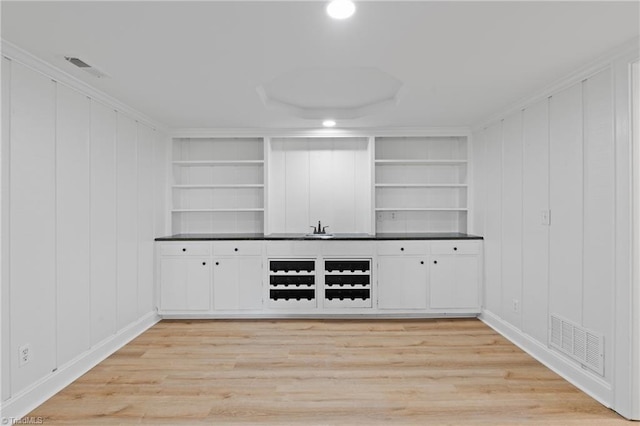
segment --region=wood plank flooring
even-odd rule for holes
[[[146,332],[28,415],[44,417],[46,425],[137,424],[171,425],[190,424],[300,424],[327,425],[374,424],[454,425],[465,424],[513,425],[526,424],[563,425],[627,425],[631,424],[574,387],[476,319],[449,319],[441,320],[270,320],[163,321]]]

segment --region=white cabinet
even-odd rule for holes
[[[168,312],[207,311],[211,309],[211,281],[212,275],[210,251],[211,247],[210,243],[192,242],[172,242],[168,243],[161,243],[157,249],[159,256],[159,312]]]
[[[429,305],[431,309],[470,309],[474,311],[479,311],[480,303],[479,294],[481,270],[480,265],[480,244],[476,242],[439,242],[432,245],[432,253],[429,266]]]
[[[205,311],[210,309],[211,269],[209,258],[183,256],[185,257],[161,257],[160,262],[160,311]]]
[[[262,256],[236,256],[234,257],[218,257],[214,258],[214,278],[213,282],[214,302],[214,310],[256,310],[262,308],[263,289],[262,288]]]
[[[378,303],[378,309],[427,309],[427,277],[428,271],[426,255],[408,255],[394,256],[380,255],[378,259],[377,281]]]
[[[259,241],[216,241],[212,244],[213,254],[213,296],[214,310],[254,310],[261,309],[263,296],[262,280],[263,274],[262,261],[263,243]]]

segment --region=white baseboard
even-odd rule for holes
[[[20,419],[64,388],[139,335],[157,323],[161,318],[154,312],[149,313],[112,336],[104,340],[32,385],[2,403],[0,410],[2,419]]]
[[[490,327],[505,337],[537,360],[594,399],[610,409],[613,403],[613,390],[611,385],[568,358],[549,349],[546,345],[531,337],[491,312],[485,310],[478,318]]]

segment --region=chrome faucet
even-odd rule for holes
[[[318,221],[318,223],[317,228],[313,226],[309,226],[314,229],[313,234],[318,234],[322,235],[327,233],[326,232],[325,229],[329,227],[330,226],[326,226],[322,227],[321,225],[321,221]]]

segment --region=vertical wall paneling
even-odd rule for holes
[[[485,175],[486,171],[485,158],[485,132],[478,132],[476,136],[472,139],[470,146],[473,146],[472,151],[473,174],[472,176],[473,188],[469,196],[473,198],[473,215],[468,218],[472,224],[472,229],[468,232],[478,235],[484,235],[485,206],[486,194],[486,186]]]
[[[484,133],[485,147],[486,182],[485,223],[484,227],[485,231],[485,294],[484,298],[486,310],[500,316],[502,302],[501,261],[502,203],[502,121],[486,129]]]
[[[10,246],[11,342],[9,353],[12,367],[11,391],[14,395],[51,372],[55,367],[55,280],[56,274],[55,207],[55,81],[12,61],[11,82],[10,202],[11,237]],[[32,361],[19,367],[18,349],[26,345],[30,346]]]
[[[1,304],[0,309],[0,401],[6,401],[11,395],[11,339],[10,317],[11,313],[9,277],[10,239],[10,218],[9,213],[10,191],[10,149],[10,133],[11,115],[10,111],[11,77],[11,60],[1,56],[1,94],[0,98],[2,115],[0,119],[2,123],[1,129],[0,152],[0,252],[0,292],[0,300]]]
[[[57,341],[57,366],[64,365],[80,353],[88,349],[90,344],[90,208],[89,138],[90,134],[90,99],[78,92],[59,83],[57,89],[56,138],[56,213],[57,307],[56,311]]]
[[[286,192],[282,190],[278,190],[286,187],[285,150],[285,143],[281,140],[270,140],[268,156],[266,157],[269,170],[266,181],[268,189],[267,205],[269,212],[266,218],[268,221],[268,233],[281,232],[286,229]],[[278,214],[274,214],[270,212],[278,212]]]
[[[117,145],[116,149],[117,157],[117,285],[117,324],[118,330],[136,319],[138,310],[137,291],[138,224],[137,209],[137,166],[137,126],[135,121],[118,112],[117,123]]]
[[[544,99],[525,109],[523,118],[523,199],[522,220],[523,224],[522,247],[523,271],[522,304],[522,330],[541,342],[547,342],[548,302],[549,226],[542,222],[542,213],[549,210],[549,154],[548,99]]]
[[[170,188],[171,184],[167,180],[168,145],[166,139],[159,132],[155,131],[153,143],[153,173],[154,225],[154,234],[157,236],[169,234],[171,229],[167,229],[166,212],[169,210],[167,205],[165,205],[167,188]]]
[[[502,185],[502,261],[502,307],[503,317],[513,325],[520,326],[521,310],[520,306],[522,293],[522,147],[522,112],[518,111],[503,121],[502,140],[502,168],[503,172]]]
[[[95,345],[116,332],[116,291],[117,279],[116,201],[116,111],[97,102],[91,101],[91,144],[90,148],[91,160],[91,221],[91,310],[91,344]]]
[[[286,225],[285,232],[290,233],[299,233],[309,231],[309,210],[310,164],[308,142],[306,141],[293,140],[285,142],[285,201],[286,202],[285,209]]]
[[[372,233],[371,169],[372,157],[368,138],[284,138],[271,140],[269,146],[268,198],[269,212],[268,220],[270,233],[306,233],[319,221],[328,227],[327,232],[338,233]]]
[[[611,80],[611,70],[607,69],[583,82],[584,136],[584,244],[582,326],[608,336],[613,328],[613,302],[615,271],[615,196],[615,155],[613,135],[613,102]],[[605,375],[610,374],[610,357],[605,359]],[[611,341],[607,338],[605,353],[612,353]]]
[[[138,204],[137,208],[138,214],[138,317],[151,311],[153,304],[153,259],[154,223],[153,186],[154,182],[153,167],[153,147],[155,131],[141,124],[138,124],[138,183]]]
[[[632,306],[640,307],[640,61],[636,60],[632,65],[631,100],[632,156],[632,165],[632,175],[633,225],[632,260],[633,264],[632,281]],[[632,338],[631,347],[632,354],[631,359],[632,370],[630,376],[636,378],[636,382],[631,384],[630,400],[635,402],[631,404],[630,417],[636,419],[640,417],[640,309],[635,309],[632,314],[631,335],[636,337]]]
[[[309,160],[308,179],[309,183],[308,194],[309,212],[305,219],[307,225],[316,224],[318,220],[331,227],[328,231],[338,232],[335,230],[339,225],[336,221],[336,216],[345,216],[343,191],[336,191],[334,176],[337,172],[341,178],[345,178],[344,163],[346,159],[340,153],[335,151],[334,144],[332,140],[309,139],[307,143]],[[353,171],[353,164],[350,164],[349,171]],[[298,179],[304,179],[305,175],[301,174]],[[340,208],[341,212],[333,211]]]
[[[552,212],[552,224],[550,230],[550,311],[578,324],[582,324],[583,234],[583,173],[582,84],[578,83],[552,96],[550,102],[550,208]]]

